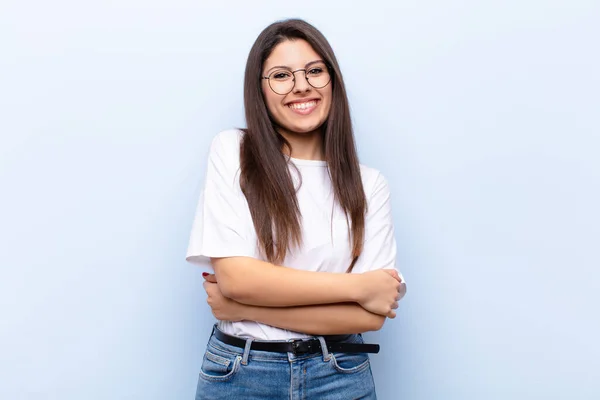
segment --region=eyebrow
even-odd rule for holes
[[[266,73],[264,74],[268,75],[268,72],[272,70],[277,68],[281,68],[290,70],[292,69],[288,66],[274,66],[264,72]],[[305,65],[305,69],[306,68],[311,65],[317,63],[325,63],[324,61],[319,59],[320,60],[315,60],[310,62]]]

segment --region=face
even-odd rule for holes
[[[271,116],[280,128],[290,133],[305,134],[317,132],[321,126],[327,119],[331,107],[332,95],[332,82],[321,88],[315,88],[308,82],[303,71],[291,72],[306,68],[310,82],[318,86],[323,73],[327,74],[326,70],[322,73],[323,59],[315,51],[308,42],[300,39],[283,41],[274,48],[271,54],[266,60],[263,67],[263,76],[271,76],[271,87],[285,87],[281,82],[294,77],[294,87],[288,94],[278,94],[272,90],[267,79],[262,79],[262,88],[267,107]],[[286,90],[276,90],[281,93]]]

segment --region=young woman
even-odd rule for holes
[[[378,171],[359,164],[353,134],[347,97],[338,62],[328,42],[316,28],[301,20],[285,20],[270,25],[259,35],[250,52],[245,70],[244,99],[247,129],[220,132],[214,139],[209,152],[205,184],[198,206],[186,260],[211,268],[215,274],[204,274],[208,302],[218,321],[211,334],[201,368],[196,399],[376,399],[368,354],[378,352],[378,345],[364,344],[360,333],[380,329],[386,318],[394,318],[396,308],[406,289],[401,275],[395,270],[396,249],[387,181]]]

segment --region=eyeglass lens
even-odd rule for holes
[[[278,69],[271,72],[268,77],[269,85],[274,92],[278,94],[286,94],[292,91],[295,83],[295,77],[293,71],[286,69]],[[315,88],[323,88],[329,83],[331,78],[328,69],[324,63],[321,63],[312,65],[305,70],[299,70],[294,73],[305,71],[305,77],[310,85]]]

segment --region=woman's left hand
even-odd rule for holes
[[[214,274],[203,275],[205,280],[203,286],[207,294],[207,302],[211,309],[213,314],[218,320],[231,321],[240,321],[244,319],[243,313],[245,305],[223,296],[219,288]]]

